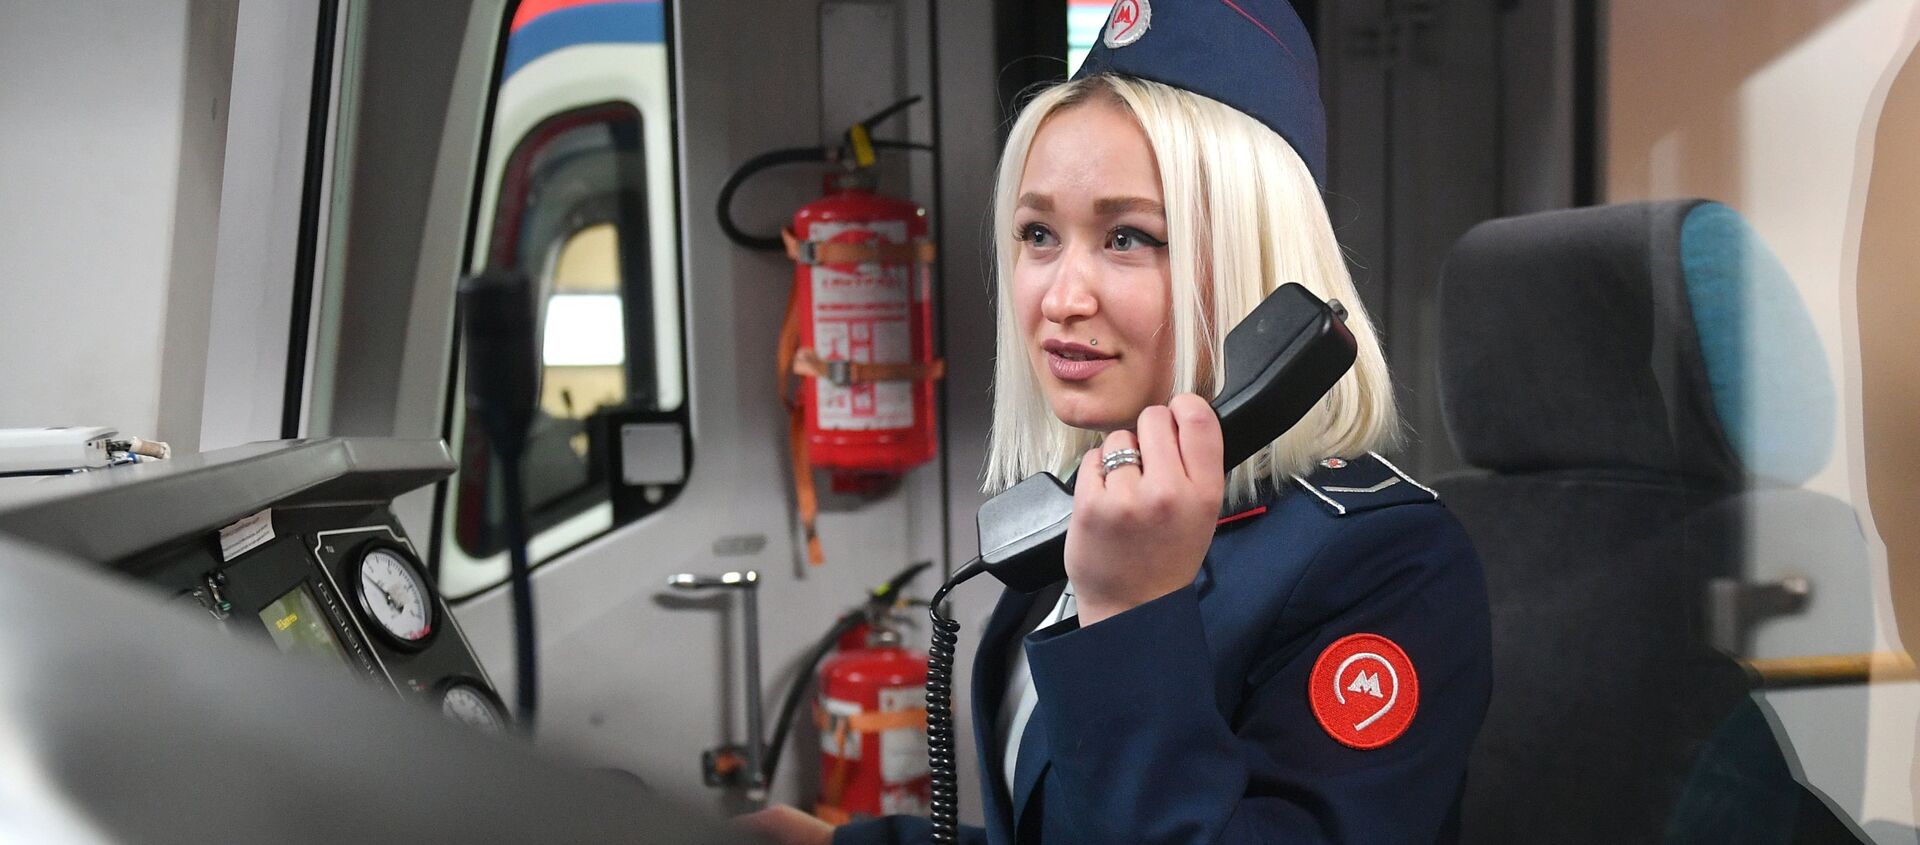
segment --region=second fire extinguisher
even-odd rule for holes
[[[814,815],[836,825],[858,818],[900,814],[925,815],[930,807],[931,775],[927,752],[927,715],[924,690],[929,662],[927,655],[904,647],[897,632],[883,621],[876,621],[867,633],[865,647],[841,651],[821,665],[816,715],[821,741],[820,793]]]
[[[906,647],[899,635],[903,609],[915,603],[903,598],[906,587],[933,564],[927,560],[908,567],[868,592],[862,604],[839,617],[800,665],[800,672],[783,698],[763,767],[763,784],[773,784],[787,739],[806,706],[809,690],[816,690],[812,709],[820,737],[818,794],[812,805],[816,816],[836,824],[859,818],[898,813],[923,813],[930,802],[931,778],[927,754],[927,727],[924,688],[930,659],[926,653]]]

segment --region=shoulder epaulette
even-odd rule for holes
[[[1369,453],[1350,459],[1334,457],[1321,461],[1317,470],[1307,477],[1293,476],[1294,481],[1338,516],[1398,505],[1431,502],[1438,500],[1437,493],[1410,477],[1378,454]]]

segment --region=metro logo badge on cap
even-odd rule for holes
[[[1074,78],[1110,73],[1158,82],[1216,100],[1257,120],[1287,140],[1323,189],[1326,181],[1326,134],[1324,109],[1319,96],[1317,56],[1305,26],[1288,0],[1117,0],[1110,11],[1102,39],[1093,46]]]
[[[1329,735],[1346,746],[1364,750],[1377,749],[1398,739],[1412,722],[1419,702],[1418,678],[1411,660],[1397,644],[1378,634],[1361,633],[1346,636],[1328,646],[1316,661],[1311,675],[1309,697],[1316,720]]]
[[[1134,43],[1150,29],[1152,11],[1149,0],[1118,0],[1112,9],[1103,36],[1103,42],[1109,48],[1118,48]]]

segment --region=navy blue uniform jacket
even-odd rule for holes
[[[1407,843],[1454,841],[1469,748],[1485,715],[1491,680],[1488,605],[1478,560],[1459,523],[1428,490],[1371,455],[1314,474],[1266,500],[1264,512],[1222,523],[1193,585],[1083,629],[1071,618],[1023,638],[1040,700],[1023,738],[1013,791],[1006,788],[994,724],[1006,687],[1009,649],[1034,604],[1058,593],[1004,593],[981,637],[972,683],[975,738],[982,762],[986,828],[963,828],[966,843]],[[1335,641],[1358,632],[1382,635],[1402,648],[1418,676],[1418,702],[1412,721],[1395,741],[1370,751],[1344,745],[1317,722],[1308,693],[1315,660]],[[836,832],[835,845],[926,842],[929,826],[921,818],[892,817],[846,825]]]

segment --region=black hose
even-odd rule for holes
[[[941,609],[946,596],[955,586],[986,570],[981,558],[974,558],[937,591],[930,603],[932,627],[926,690],[929,758],[931,777],[930,819],[932,824],[931,842],[937,845],[951,845],[958,842],[958,812],[957,763],[952,705],[954,659],[960,625],[945,615]]]
[[[763,762],[763,781],[767,788],[771,789],[785,744],[815,671],[827,654],[833,650],[842,636],[867,618],[864,610],[856,609],[841,616],[807,656],[782,703],[775,725],[775,731],[767,748],[766,758]]]
[[[928,152],[932,152],[936,149],[933,145],[914,142],[874,139],[869,142],[876,148],[887,149],[901,149]]]
[[[760,236],[746,233],[737,226],[731,215],[731,204],[735,193],[745,181],[760,172],[778,166],[809,163],[825,163],[839,160],[842,151],[826,147],[805,147],[776,150],[754,157],[743,164],[724,183],[717,200],[717,219],[723,231],[736,245],[760,251],[782,251],[785,243],[777,236]],[[891,104],[862,121],[856,127],[869,127],[920,101],[923,97],[916,95]],[[934,146],[910,142],[875,139],[869,142],[876,148],[934,151]]]
[[[913,95],[892,104],[869,116],[860,122],[860,125],[870,127],[916,103],[924,98],[920,95]]]
[[[742,247],[763,251],[782,251],[785,243],[777,236],[769,237],[752,235],[740,230],[731,217],[731,205],[734,194],[745,181],[760,172],[778,166],[832,161],[832,151],[824,147],[777,149],[776,150],[756,156],[739,167],[728,179],[720,191],[717,203],[718,221],[723,231],[731,241]]]

